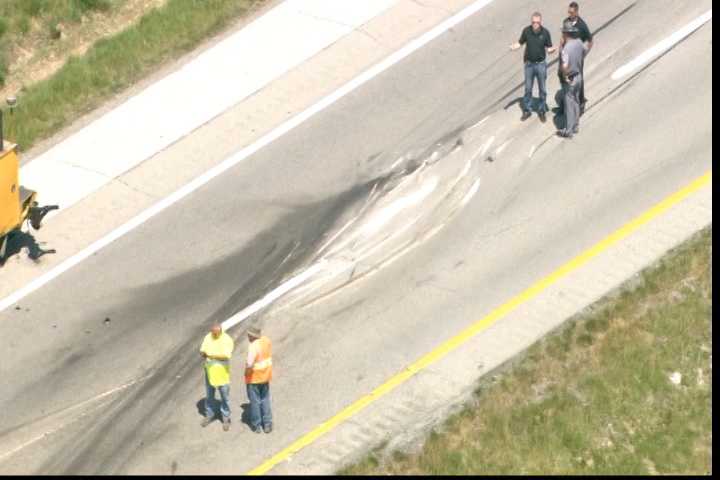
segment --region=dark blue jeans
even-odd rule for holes
[[[261,384],[247,384],[247,393],[250,404],[249,419],[251,428],[255,429],[261,426],[267,428],[272,426],[272,422],[271,403],[269,383]]]
[[[206,373],[205,378],[206,391],[205,408],[205,413],[206,417],[213,418],[216,416],[212,404],[215,398],[215,390],[218,390],[220,397],[220,412],[224,420],[225,419],[229,419],[231,415],[229,397],[230,384],[214,387],[209,383]]]
[[[524,67],[525,83],[525,92],[523,100],[523,110],[527,112],[531,110],[530,106],[532,98],[532,92],[534,79],[537,78],[540,100],[540,104],[538,111],[543,112],[547,111],[546,99],[547,95],[546,87],[547,71],[547,65],[545,61],[537,63],[526,62]]]

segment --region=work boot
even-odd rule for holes
[[[213,420],[213,418],[211,417],[205,417],[201,423],[201,427],[203,427],[203,428],[209,425]]]
[[[228,418],[223,418],[223,429],[224,431],[228,431],[230,428],[230,419]]]
[[[528,119],[531,115],[532,114],[528,111],[524,111],[521,117],[521,121],[524,121]]]
[[[546,115],[544,111],[542,111],[538,113],[539,118],[542,123],[545,123],[546,121]]]
[[[272,431],[272,425],[267,426],[263,427],[263,431],[267,434],[271,433]]]

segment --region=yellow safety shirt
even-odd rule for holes
[[[230,383],[230,364],[229,359],[234,348],[234,341],[229,335],[224,332],[215,339],[210,332],[206,335],[199,351],[209,356],[223,356],[228,358],[228,360],[220,360],[207,358],[205,364],[205,370],[209,384],[215,387],[225,385]]]

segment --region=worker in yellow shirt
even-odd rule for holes
[[[245,374],[245,380],[247,393],[250,403],[250,426],[255,433],[270,433],[272,429],[272,420],[270,390],[269,384],[272,377],[272,346],[270,340],[262,334],[260,329],[256,327],[250,327],[247,332],[249,344]]]
[[[200,348],[200,352],[204,359],[205,382],[206,386],[205,417],[201,424],[203,428],[213,421],[216,415],[212,405],[215,400],[215,389],[219,390],[221,401],[220,411],[222,418],[223,430],[228,431],[230,427],[230,411],[229,398],[230,376],[230,360],[234,347],[234,341],[229,335],[223,332],[220,324],[216,323],[211,326],[211,331],[204,338]]]

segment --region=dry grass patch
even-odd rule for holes
[[[163,65],[198,46],[203,41],[264,4],[267,0],[6,0],[22,6],[30,2],[43,7],[36,11],[12,10],[16,16],[6,21],[9,26],[30,17],[31,28],[21,36],[6,28],[3,36],[9,37],[6,48],[21,51],[28,46],[35,52],[25,63],[20,62],[15,70],[22,71],[21,63],[29,68],[25,75],[27,84],[19,77],[9,79],[8,93],[19,87],[17,108],[6,124],[6,136],[26,151],[39,140],[49,137],[73,120],[97,107],[104,101],[131,86]],[[33,26],[36,19],[48,19],[49,30]],[[58,24],[62,35],[49,44],[47,39],[57,34]],[[95,27],[83,30],[84,21]],[[33,47],[33,38],[43,39]],[[33,63],[32,58],[41,58],[40,63]]]
[[[525,356],[494,383],[482,380],[473,406],[447,420],[440,433],[431,433],[420,453],[398,457],[377,452],[340,473],[351,474],[569,474],[581,475],[616,474],[705,474],[710,472],[711,414],[711,310],[710,273],[712,234],[709,228],[666,256],[654,266],[642,272],[640,281],[595,304],[589,311],[569,320],[563,329],[533,345]]]
[[[7,26],[5,34],[0,36],[0,55],[3,59],[5,74],[0,77],[0,98],[15,95],[26,87],[51,76],[72,56],[82,55],[98,40],[124,30],[153,8],[162,6],[166,0],[3,0],[0,4],[0,16]]]

